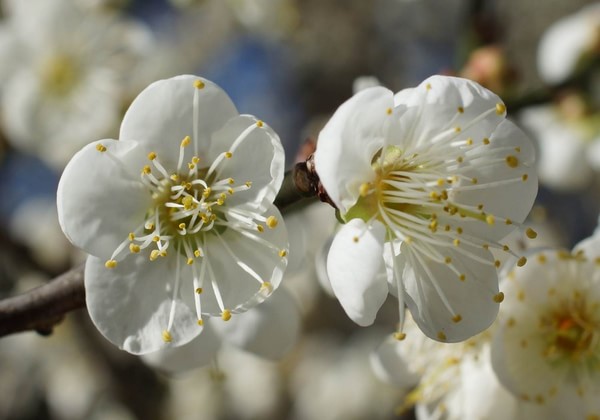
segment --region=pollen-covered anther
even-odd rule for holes
[[[139,245],[132,243],[129,246],[130,252],[135,253],[139,253],[141,249]]]
[[[271,282],[266,281],[262,283],[260,289],[262,291],[264,291],[270,294],[273,290],[273,286]]]
[[[527,228],[525,234],[526,232],[526,236],[530,239],[535,239],[537,236],[537,232],[531,228]]]
[[[371,188],[371,185],[368,183],[362,183],[359,188],[359,193],[362,197],[366,197],[368,195]]]
[[[142,168],[142,174],[143,174],[147,175],[151,173],[151,169],[150,166],[146,165]]]
[[[115,268],[117,265],[117,261],[113,259],[112,259],[105,261],[105,267],[111,269]]]
[[[386,110],[386,114],[389,115],[391,115],[393,112],[392,108],[388,107]]]
[[[203,289],[199,287],[195,289],[195,293],[197,294],[201,294],[203,293]]]
[[[405,339],[406,337],[406,333],[400,332],[395,332],[393,335],[393,336],[396,340],[401,341]]]
[[[200,81],[199,79],[194,81],[194,87],[197,89],[203,89],[205,87],[205,83],[201,80]]]
[[[155,261],[160,255],[160,251],[156,250],[152,250],[149,257],[150,261]]]
[[[520,257],[517,263],[517,266],[520,267],[524,266],[527,262],[527,261],[526,257],[522,256],[521,259]]]
[[[181,147],[185,147],[187,146],[191,143],[191,139],[190,136],[185,136],[184,139],[183,138],[180,145]]]
[[[512,155],[508,155],[505,159],[508,166],[512,168],[516,168],[517,167],[519,163],[518,158]]]
[[[282,258],[286,257],[287,255],[287,250],[283,249],[281,249],[278,253],[278,255]]]
[[[222,320],[224,321],[228,321],[231,319],[232,315],[230,310],[226,309],[224,309],[221,315]]]
[[[194,259],[192,258],[187,258],[186,263],[188,265],[192,265],[194,263]]]
[[[502,103],[497,103],[496,106],[496,114],[500,115],[504,115],[504,114],[506,111],[506,106]]]
[[[99,143],[99,144],[96,145],[96,150],[100,152],[106,152],[107,148],[103,145]]]
[[[274,216],[269,216],[266,220],[266,224],[270,229],[274,229],[278,224],[278,219]]]
[[[224,153],[225,158],[229,159],[232,158],[233,154],[232,152],[228,151]]]
[[[486,223],[490,225],[494,225],[495,223],[495,216],[490,214],[486,216]]]
[[[201,327],[205,324],[204,323],[202,319],[198,319],[197,321],[197,325]]]
[[[459,246],[460,244],[460,240],[458,239],[454,239],[453,241],[453,245],[455,246]]]
[[[447,340],[447,336],[446,335],[443,331],[439,331],[437,334],[437,336],[438,340],[442,341],[446,341]]]
[[[461,114],[464,113],[464,107],[460,106],[457,108],[457,112]]]
[[[466,280],[466,275],[464,274],[460,274],[459,276],[459,280],[463,282]]]
[[[504,298],[504,294],[503,292],[499,292],[493,296],[493,301],[497,303],[499,303],[503,302]]]
[[[258,120],[256,123],[256,126],[260,128],[264,126],[264,124],[262,120]]]
[[[457,133],[461,132],[462,129],[460,128],[462,127],[456,126],[454,129],[455,132]]]
[[[490,139],[486,137],[486,139],[485,137],[482,141],[484,145],[489,145],[490,143]]]
[[[497,268],[499,268],[501,265],[501,261],[499,260],[495,260],[494,262],[494,266]]]
[[[452,262],[452,258],[448,256],[444,258],[444,262],[447,264],[451,264]]]
[[[154,152],[150,152],[147,157],[148,157],[149,161],[150,159],[151,161],[156,159],[157,158],[157,154]]]
[[[167,330],[163,330],[162,333],[162,338],[164,342],[169,343],[172,341],[172,337],[169,331]]]
[[[201,250],[200,249],[196,249],[194,252],[194,256],[197,258],[201,257],[203,255]]]
[[[463,319],[461,315],[459,314],[457,314],[452,317],[452,321],[455,323],[459,323]]]

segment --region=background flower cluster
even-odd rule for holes
[[[434,73],[470,78],[498,94],[506,103],[508,118],[520,125],[535,142],[540,189],[528,222],[539,234],[534,242],[515,234],[510,247],[521,252],[533,246],[531,265],[544,247],[571,249],[595,231],[600,207],[600,3],[587,0],[557,0],[541,4],[533,0],[198,0],[1,0],[0,9],[0,297],[10,296],[42,284],[86,258],[71,246],[60,230],[55,206],[57,182],[70,157],[83,146],[101,138],[117,138],[123,114],[137,94],[153,81],[181,74],[199,74],[223,87],[240,111],[264,120],[278,133],[285,149],[287,167],[313,153],[318,132],[340,104],[363,87],[381,84],[396,92],[416,85]],[[300,309],[301,325],[296,345],[278,362],[259,358],[226,341],[210,352],[217,354],[207,366],[181,375],[168,375],[136,357],[113,348],[94,328],[85,311],[74,312],[47,338],[31,332],[0,339],[0,418],[15,419],[345,419],[447,416],[481,416],[495,406],[456,409],[461,392],[476,392],[479,381],[505,387],[490,379],[489,343],[511,319],[501,308],[498,324],[472,342],[452,346],[422,341],[406,343],[408,350],[396,350],[397,342],[385,344],[399,317],[395,298],[386,299],[373,326],[361,329],[349,320],[333,294],[325,273],[325,255],[336,227],[333,209],[318,202],[284,215],[290,240],[288,269],[281,286]],[[514,401],[504,394],[494,394],[499,401]],[[520,295],[509,287],[507,297]],[[408,369],[400,359],[409,357]]]

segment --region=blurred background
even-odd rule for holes
[[[216,82],[230,95],[241,113],[250,113],[269,123],[283,139],[288,166],[309,156],[320,129],[334,110],[357,90],[379,83],[395,91],[414,86],[433,73],[469,77],[499,94],[507,104],[508,115],[530,134],[538,149],[540,192],[529,222],[540,234],[534,245],[570,247],[596,229],[600,199],[600,3],[581,0],[309,0],[4,0],[0,1],[0,297],[10,296],[41,285],[86,258],[70,246],[58,226],[55,204],[57,181],[69,158],[86,143],[103,138],[117,138],[121,118],[131,100],[152,81],[180,74],[195,73]],[[326,204],[314,203],[287,214],[292,258],[285,285],[296,299],[304,322],[296,345],[281,362],[268,361],[225,345],[210,365],[173,377],[153,370],[137,358],[113,348],[94,328],[83,309],[70,314],[47,338],[32,332],[0,338],[0,419],[372,419],[411,418],[412,412],[399,412],[405,392],[377,380],[369,366],[369,354],[393,328],[398,316],[395,302],[386,302],[374,328],[362,329],[349,321],[323,278],[323,248],[336,225],[332,210]]]

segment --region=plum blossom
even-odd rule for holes
[[[530,256],[531,261],[525,268],[511,272],[502,287],[506,297],[499,316],[500,324],[492,344],[492,359],[493,367],[501,383],[516,397],[544,408],[551,418],[599,418],[600,367],[600,288],[600,232],[596,232],[593,236],[579,243],[572,252],[561,250],[542,251]]]
[[[58,187],[58,213],[62,229],[71,242],[88,253],[85,274],[87,308],[95,325],[111,342],[134,354],[145,354],[169,346],[183,345],[199,335],[204,324],[203,316],[221,316],[224,321],[264,301],[279,285],[287,262],[288,246],[287,233],[279,212],[272,203],[283,179],[284,154],[279,138],[267,124],[249,115],[240,115],[227,95],[213,82],[194,76],[187,75],[154,82],[134,100],[124,117],[118,140],[106,139],[89,144],[76,154],[66,167]]]
[[[506,107],[495,94],[468,80],[434,75],[415,88],[404,90],[395,95],[387,88],[377,87],[363,90],[341,105],[320,133],[315,158],[315,167],[323,186],[345,222],[334,238],[328,257],[327,269],[333,290],[349,317],[361,326],[371,325],[389,291],[398,296],[400,317],[399,339],[403,338],[402,328],[405,303],[418,325],[429,337],[442,341],[461,341],[487,328],[495,318],[504,295],[498,291],[498,268],[501,262],[494,259],[489,249],[499,249],[511,253],[510,247],[498,242],[522,223],[531,208],[537,191],[537,178],[533,169],[534,153],[530,141],[514,124],[505,118]],[[536,233],[530,229],[527,236],[535,237]],[[527,261],[521,256],[519,266]]]

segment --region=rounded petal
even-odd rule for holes
[[[109,258],[120,243],[127,239],[127,235],[143,222],[145,214],[151,203],[151,196],[141,182],[136,169],[143,166],[144,155],[140,151],[137,143],[112,140],[102,140],[88,145],[75,155],[66,167],[60,180],[57,192],[57,202],[59,222],[65,234],[72,243],[90,254],[105,260]],[[107,149],[104,153],[96,149],[100,144]]]
[[[166,348],[155,352],[142,355],[142,360],[148,365],[163,372],[171,374],[178,374],[207,365],[213,361],[219,350],[222,342],[220,337],[216,334],[210,323],[206,323],[201,334],[188,343],[181,346]]]
[[[489,327],[496,317],[499,309],[498,282],[493,258],[490,252],[480,248],[462,244],[458,247],[452,246],[430,246],[426,254],[422,251],[426,244],[403,243],[401,247],[401,257],[399,262],[404,264],[402,277],[405,291],[405,301],[415,321],[421,330],[432,339],[447,342],[457,342],[466,340]],[[436,253],[448,259],[449,263],[439,262],[429,257]]]
[[[393,117],[387,112],[394,107],[393,96],[392,92],[382,87],[372,87],[359,92],[339,107],[319,135],[317,148],[315,154],[315,166],[321,182],[329,196],[339,209],[344,213],[359,199],[359,188],[362,183],[371,181],[376,176],[370,164],[372,157],[383,145],[387,128],[385,120]]]
[[[248,181],[252,182],[250,190],[238,192],[228,199],[229,206],[243,204],[253,207],[259,211],[264,211],[274,200],[283,180],[285,161],[284,151],[278,136],[269,126],[253,117],[248,115],[241,115],[231,119],[220,129],[213,134],[208,154],[208,158],[211,162],[224,152],[231,151],[232,157],[223,161],[218,169],[221,178],[233,178],[237,184],[242,184]]]
[[[202,310],[204,314],[220,316],[222,312],[215,293],[216,285],[225,307],[235,314],[244,312],[263,301],[279,286],[287,264],[287,252],[289,248],[287,231],[281,215],[275,206],[270,206],[264,217],[274,216],[279,222],[275,228],[266,228],[261,232],[230,226],[218,235],[207,235],[204,247],[205,255],[202,262],[208,264],[209,270],[203,284],[202,303]],[[260,284],[259,279],[269,283],[265,286]],[[210,283],[214,279],[214,286]]]
[[[142,354],[154,352],[161,349],[178,346],[188,343],[203,330],[198,326],[195,311],[177,297],[173,308],[172,290],[174,279],[174,259],[169,257],[152,262],[148,260],[147,255],[138,254],[130,256],[111,269],[105,267],[105,261],[91,256],[87,260],[85,270],[86,303],[91,319],[100,332],[110,341],[120,348],[134,354]],[[170,331],[170,342],[166,343],[162,333],[167,329],[172,307],[174,321]]]
[[[327,270],[333,291],[347,314],[353,321],[362,326],[367,326],[373,323],[379,309],[387,297],[388,291],[387,281],[379,275],[383,265],[383,251],[385,227],[377,221],[368,227],[361,219],[353,219],[343,226],[336,235],[330,249],[327,262]]]
[[[401,350],[402,343],[393,337],[389,337],[378,346],[378,347],[370,356],[371,366],[375,374],[379,379],[398,387],[409,389],[417,385],[421,376],[413,367],[412,363],[406,357]]]
[[[210,322],[224,341],[237,347],[268,359],[276,360],[282,358],[294,345],[297,341],[300,329],[300,316],[297,304],[291,294],[284,288],[280,288],[271,295],[266,301],[242,314],[232,317],[227,323],[220,319],[212,318]]]
[[[238,115],[237,110],[225,92],[215,84],[205,79],[191,75],[184,75],[155,82],[142,91],[131,104],[124,117],[119,136],[120,140],[136,140],[148,151],[154,151],[159,154],[162,164],[168,168],[176,167],[179,154],[179,145],[186,136],[190,136],[194,145],[186,148],[186,161],[190,160],[195,151],[201,157],[207,153],[212,134],[219,129],[231,118]],[[198,126],[197,138],[194,138],[194,119]],[[194,86],[196,81],[203,83],[203,88],[199,89]]]

